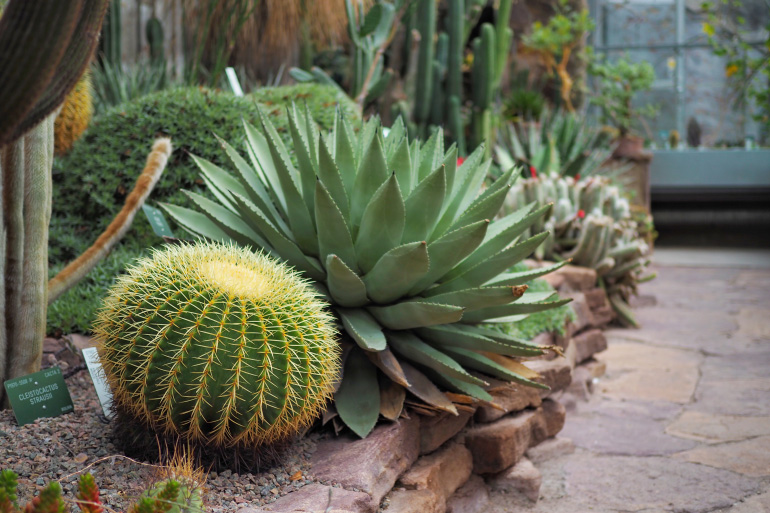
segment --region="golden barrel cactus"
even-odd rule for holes
[[[283,440],[311,423],[331,396],[340,365],[333,319],[313,288],[290,268],[260,253],[219,243],[204,244],[171,246],[142,260],[117,281],[98,316],[94,329],[99,345],[99,352],[112,388],[117,409],[160,432],[213,447],[254,446]]]
[[[55,121],[54,137],[55,153],[59,156],[67,153],[88,127],[93,114],[92,85],[90,71],[87,70],[78,81],[73,89],[67,96],[60,112]]]

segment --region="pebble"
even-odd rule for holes
[[[128,511],[139,494],[157,479],[158,467],[141,462],[136,462],[118,454],[112,440],[112,430],[99,419],[100,407],[88,372],[79,372],[65,379],[75,406],[74,412],[54,418],[47,418],[19,427],[11,410],[0,410],[0,438],[9,437],[14,443],[0,443],[0,470],[11,469],[19,475],[19,503],[23,505],[30,501],[37,491],[53,480],[60,480],[66,499],[74,500],[79,475],[87,465],[100,489],[100,496],[107,510]],[[309,458],[315,450],[316,441],[321,435],[311,433],[306,437],[294,443],[277,466],[259,473],[234,473],[229,470],[209,473],[204,488],[207,511],[229,513],[245,506],[261,507],[297,488],[315,482],[309,472]],[[299,480],[293,482],[290,478],[301,471]]]

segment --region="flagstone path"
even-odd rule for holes
[[[608,330],[609,349],[596,356],[607,368],[605,375],[594,381],[593,393],[587,400],[563,398],[569,408],[566,425],[559,436],[573,440],[576,450],[535,464],[543,475],[539,501],[535,504],[521,494],[492,492],[487,513],[530,512],[534,513],[703,512],[770,513],[770,261],[755,268],[657,266],[658,279],[642,286],[636,314],[643,327],[638,330]]]

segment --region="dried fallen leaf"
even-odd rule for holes
[[[291,482],[292,481],[296,481],[302,478],[302,472],[300,471],[298,471],[290,477]]]

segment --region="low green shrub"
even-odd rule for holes
[[[288,119],[285,114],[287,108],[291,108],[293,103],[299,108],[304,109],[306,103],[311,114],[323,133],[330,130],[334,127],[335,112],[338,105],[346,119],[356,128],[361,124],[361,114],[357,104],[337,87],[330,85],[311,83],[302,83],[294,85],[259,88],[248,95],[265,107],[265,111],[286,145],[291,143]]]

